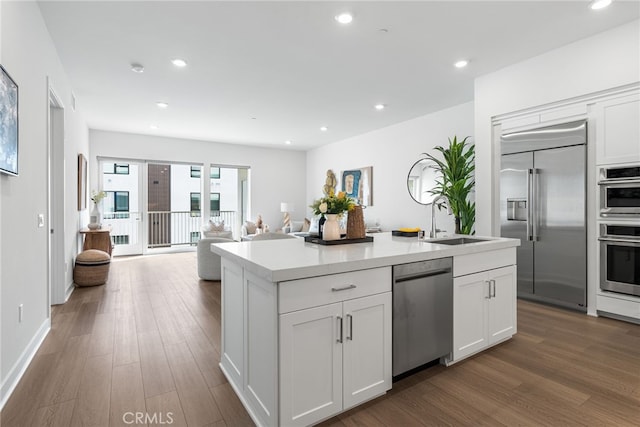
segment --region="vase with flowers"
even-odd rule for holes
[[[93,202],[93,206],[92,210],[90,214],[90,221],[88,225],[88,229],[95,230],[101,228],[101,213],[99,208],[99,204],[107,195],[105,191],[96,192],[95,189],[92,193],[91,199]]]
[[[316,200],[310,206],[315,215],[321,215],[326,218],[324,224],[320,229],[320,238],[324,240],[336,240],[340,239],[340,228],[337,220],[346,212],[353,210],[355,206],[355,200],[346,196],[346,192],[340,192],[336,195],[333,191],[330,191],[327,196]]]

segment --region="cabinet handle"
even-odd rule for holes
[[[492,290],[491,297],[494,298],[496,297],[496,283],[494,279],[491,279],[490,281],[492,286],[493,292]]]
[[[353,340],[353,319],[352,315],[348,314],[347,313],[347,318],[349,329],[349,335],[345,338],[348,340]]]
[[[342,343],[343,341],[343,320],[341,316],[337,316],[338,321],[339,321],[338,325],[339,329],[339,337],[337,340],[338,343]]]
[[[488,286],[488,296],[485,296],[485,299],[491,299],[492,295],[491,290],[491,280],[485,280],[485,282]]]
[[[331,288],[332,292],[337,292],[351,289],[355,289],[357,286],[353,284],[351,284],[346,286],[337,288]]]

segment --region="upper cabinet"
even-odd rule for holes
[[[635,94],[597,102],[594,106],[595,125],[596,135],[597,165],[603,165],[640,162],[640,94]]]

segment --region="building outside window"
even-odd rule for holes
[[[220,167],[211,167],[211,171],[210,176],[211,179],[220,179],[221,169]]]

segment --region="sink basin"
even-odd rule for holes
[[[437,240],[431,240],[430,242],[432,243],[448,245],[454,245],[469,244],[482,242],[489,241],[486,239],[475,238],[469,237],[459,237],[457,238]]]

